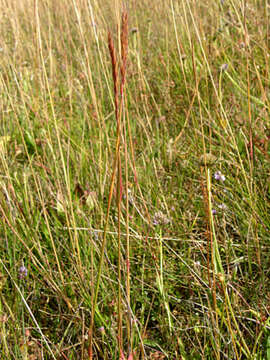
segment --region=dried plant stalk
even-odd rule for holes
[[[120,69],[121,73],[121,97],[123,94],[123,89],[125,81],[126,73],[127,58],[128,52],[128,16],[126,11],[124,11],[122,15],[122,19],[121,36],[121,60],[122,60]]]
[[[115,111],[115,115],[118,122],[119,114],[119,109],[118,90],[119,86],[118,81],[118,66],[117,62],[116,53],[112,37],[110,32],[108,32],[108,45],[111,59],[112,67],[112,72],[114,87],[114,95]]]
[[[117,172],[117,196],[118,218],[118,279],[119,283],[118,300],[118,336],[119,350],[120,354],[123,352],[122,347],[123,347],[122,332],[122,322],[121,305],[122,301],[121,292],[121,242],[120,233],[121,229],[120,225],[122,192],[122,173],[120,153],[121,133],[121,118],[123,113],[124,101],[124,91],[126,68],[128,48],[128,28],[127,23],[128,19],[126,11],[122,16],[121,45],[121,63],[120,70],[121,74],[120,93],[120,104],[119,101],[119,86],[118,65],[115,48],[111,33],[108,31],[108,46],[110,54],[112,66],[112,73],[114,88],[114,94],[115,116],[117,123],[117,139],[115,151],[115,156],[113,166],[113,171],[111,180],[108,204],[102,243],[101,252],[95,289],[94,298],[92,304],[91,324],[89,330],[89,342],[88,353],[89,359],[93,359],[93,337],[94,319],[101,276],[101,272],[106,244],[106,236],[109,219],[109,213],[114,189],[116,174]]]

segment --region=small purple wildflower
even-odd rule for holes
[[[227,209],[227,205],[223,203],[219,205],[218,204],[218,208],[224,211]]]
[[[98,329],[99,331],[102,335],[105,334],[105,330],[104,326],[102,326]]]
[[[217,210],[216,209],[212,209],[212,213],[213,215],[217,214]]]
[[[225,63],[221,65],[220,70],[221,72],[225,72],[228,68],[228,64],[226,63]]]
[[[218,172],[215,172],[214,176],[215,180],[217,180],[223,182],[224,182],[226,178],[225,175],[223,175],[220,171],[216,171]]]
[[[27,268],[23,265],[23,267],[22,265],[19,269],[19,277],[20,279],[24,279],[26,276],[27,278],[28,272]]]

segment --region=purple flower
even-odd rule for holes
[[[220,70],[221,72],[225,72],[228,68],[228,64],[226,63],[225,63],[221,65]]]
[[[27,269],[24,265],[20,267],[19,270],[19,278],[21,279],[25,279],[23,278],[27,277],[28,271]]]
[[[217,214],[217,210],[216,209],[212,209],[212,213],[213,215]]]
[[[218,208],[224,211],[227,209],[227,205],[223,203],[219,205],[218,204]]]
[[[215,172],[214,176],[215,180],[217,180],[223,182],[224,182],[226,178],[225,179],[225,175],[223,175],[220,171],[216,171],[218,172]]]
[[[99,331],[102,335],[105,334],[105,330],[104,326],[100,326],[102,327],[98,328]]]

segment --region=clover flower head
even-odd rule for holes
[[[171,221],[171,219],[170,219],[164,214],[160,211],[157,211],[154,215],[153,219],[152,221],[153,225],[157,226],[158,225],[166,225],[170,223]]]

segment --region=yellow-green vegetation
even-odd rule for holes
[[[79,359],[184,359],[242,359],[270,360],[270,183],[269,60],[270,54],[269,1],[250,0],[147,0],[122,2],[117,0],[0,0],[0,295],[0,360]]]

